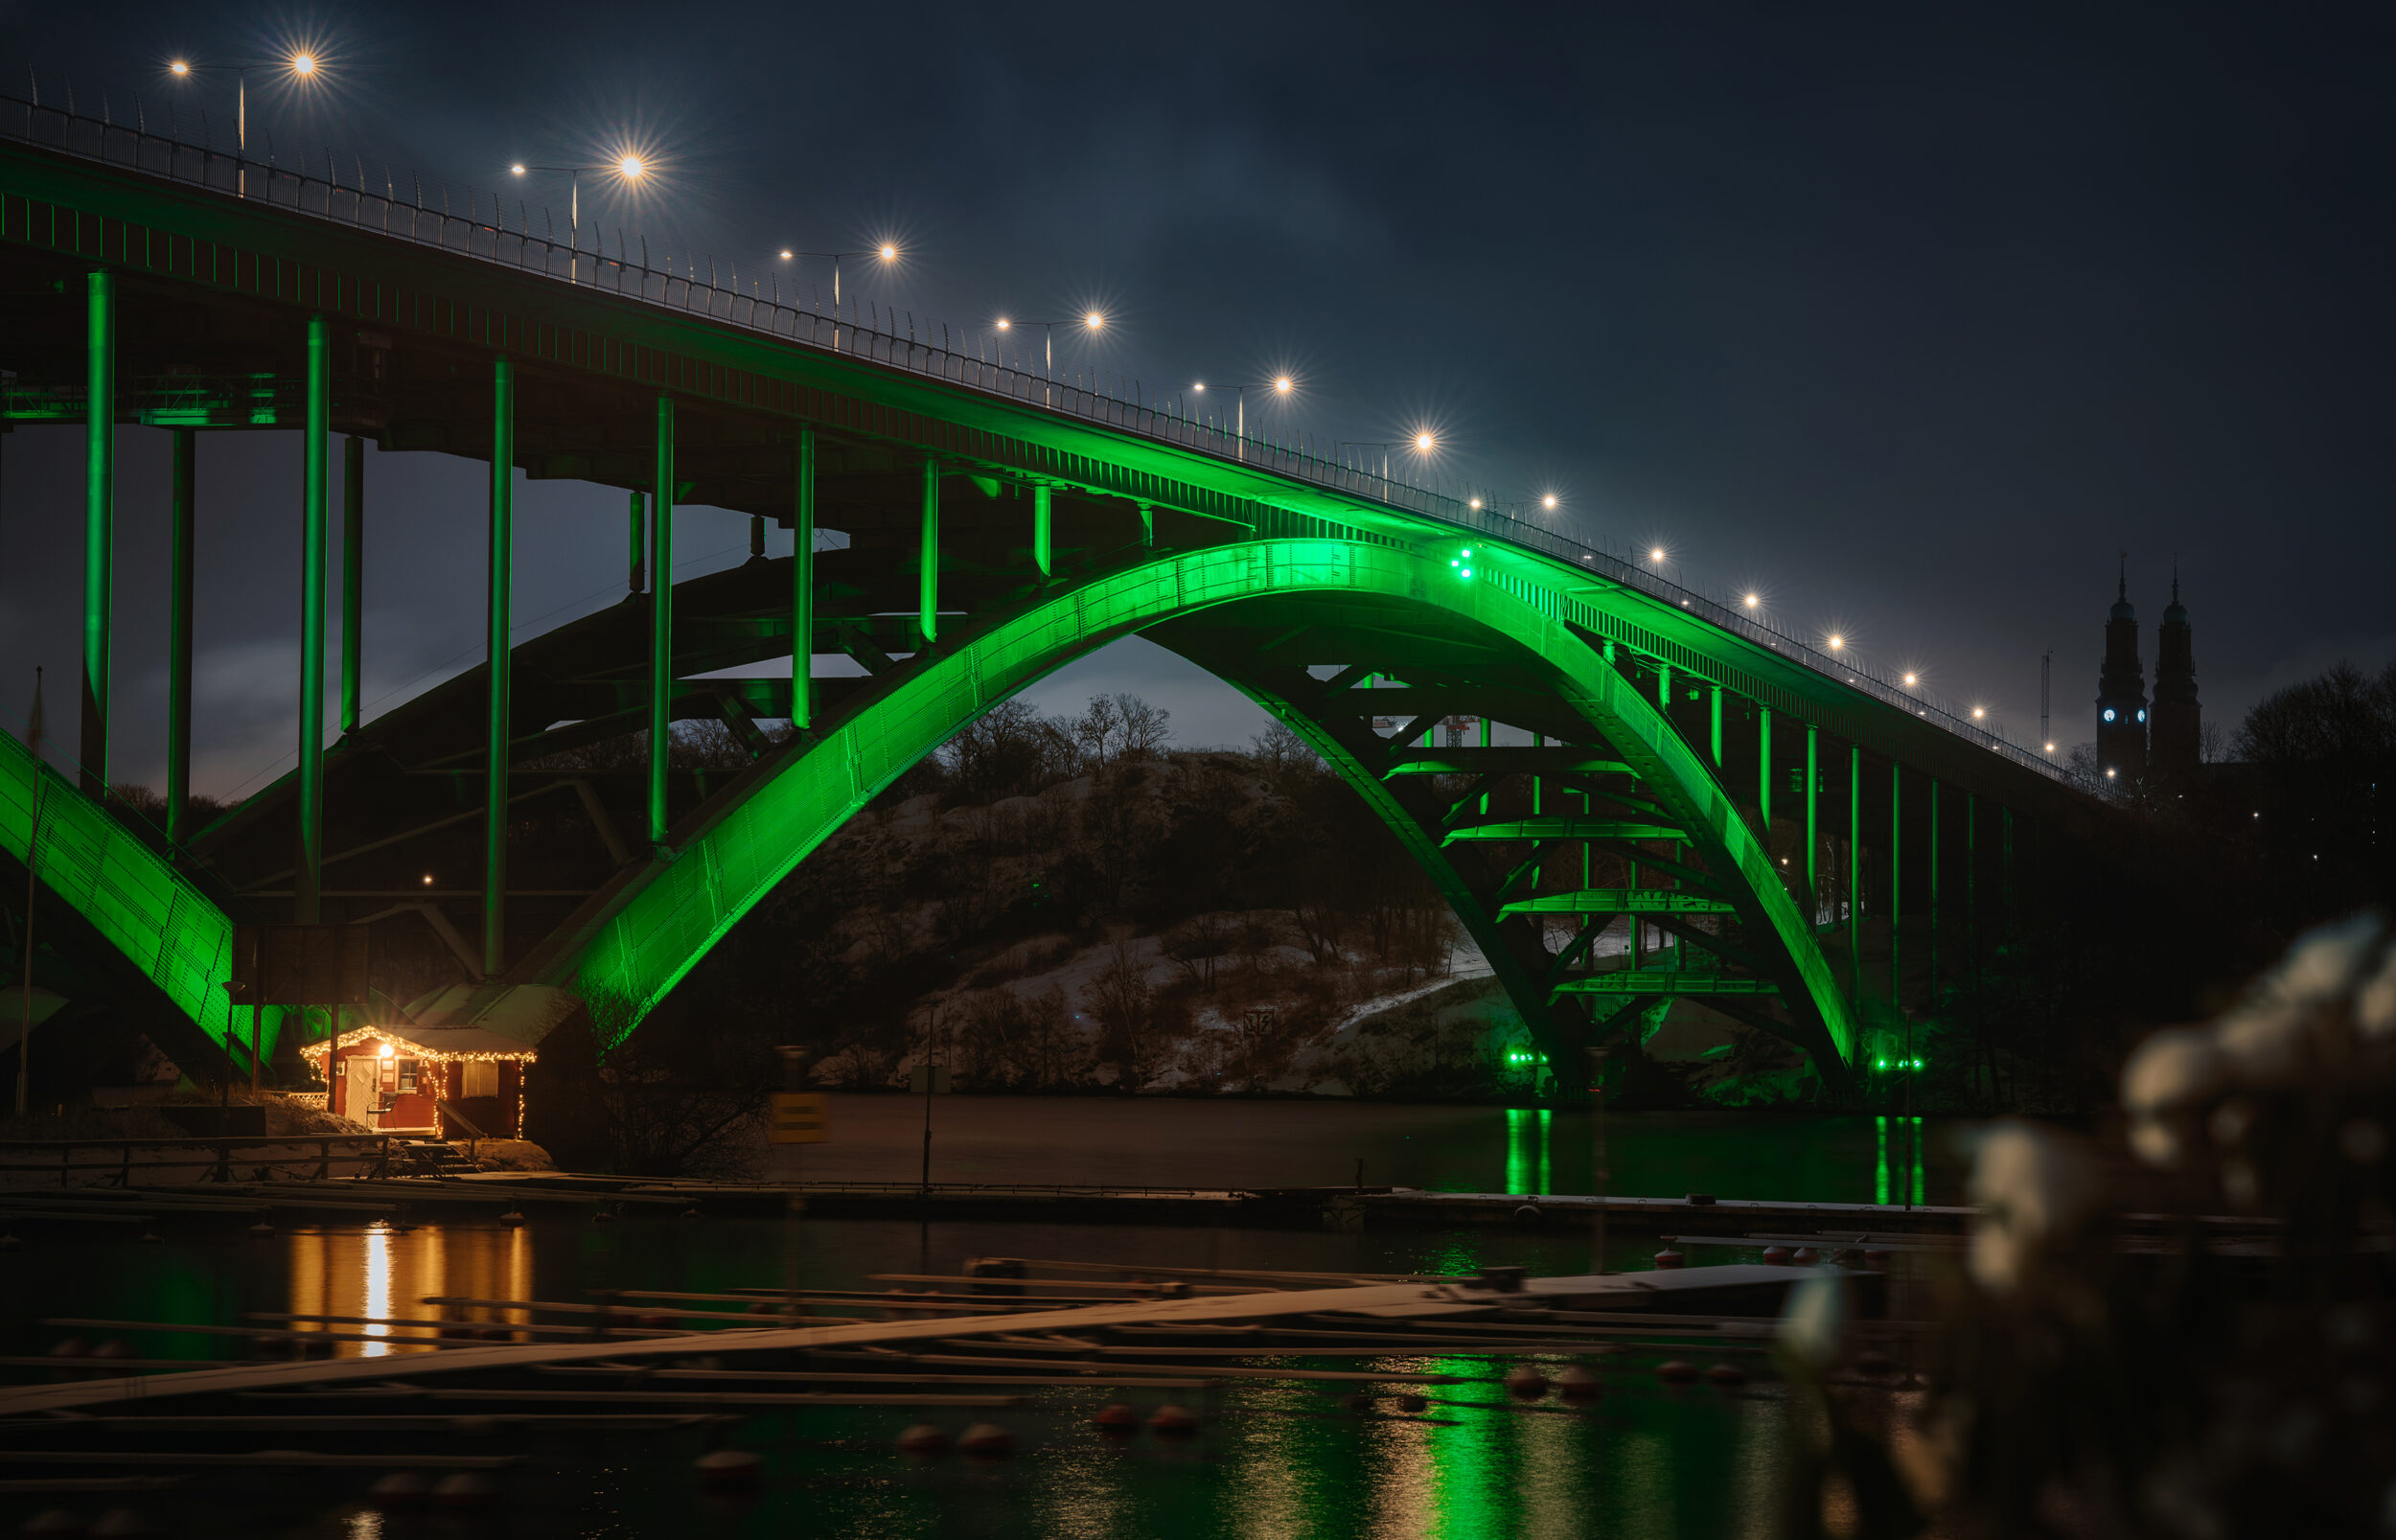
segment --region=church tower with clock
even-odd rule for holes
[[[2099,767],[2109,787],[2121,788],[2144,778],[2148,769],[2148,709],[2134,609],[2126,598],[2126,554],[2117,587],[2117,602],[2111,607],[2106,630],[2106,647],[2099,679],[2097,745]]]

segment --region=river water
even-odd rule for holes
[[[1028,1404],[993,1413],[902,1408],[776,1412],[746,1418],[731,1437],[768,1461],[762,1495],[737,1506],[702,1497],[689,1465],[703,1444],[698,1433],[508,1437],[473,1421],[375,1439],[388,1453],[522,1451],[530,1460],[506,1481],[507,1507],[487,1520],[384,1516],[360,1501],[371,1473],[200,1473],[169,1498],[133,1497],[193,1536],[679,1535],[1237,1537],[1774,1535],[1803,1411],[1768,1374],[1742,1390],[1661,1385],[1652,1351],[1602,1359],[1607,1392],[1593,1410],[1512,1407],[1493,1382],[1504,1367],[1480,1358],[1322,1361],[1318,1367],[1472,1375],[1478,1384],[1435,1388],[1427,1419],[1391,1418],[1393,1383],[1365,1416],[1345,1404],[1350,1387],[1256,1381],[1205,1392],[1127,1391],[1134,1405],[1189,1399],[1204,1424],[1192,1441],[1107,1440],[1087,1424],[1107,1392],[1080,1388],[1026,1391]],[[874,1273],[948,1274],[975,1255],[1321,1271],[1456,1273],[1503,1262],[1555,1275],[1591,1268],[1588,1232],[1480,1228],[1325,1232],[1195,1227],[650,1216],[606,1224],[570,1220],[286,1229],[268,1239],[195,1229],[148,1245],[128,1235],[40,1234],[0,1258],[0,1353],[42,1353],[65,1336],[122,1337],[146,1357],[202,1358],[225,1352],[222,1337],[41,1325],[56,1317],[234,1325],[255,1312],[433,1319],[426,1296],[581,1301],[592,1291],[872,1286]],[[1452,1108],[936,1098],[933,1110],[934,1180],[1204,1185],[1343,1184],[1364,1159],[1368,1182],[1525,1193],[1585,1190],[1596,1132],[1584,1115]],[[1647,1115],[1612,1118],[1606,1133],[1612,1191],[1828,1200],[1866,1198],[1908,1172],[1882,1162],[1883,1125],[1875,1120]],[[831,1143],[801,1150],[798,1173],[812,1179],[914,1180],[921,1160],[922,1098],[837,1097]],[[981,1415],[1002,1420],[1019,1441],[1012,1460],[912,1462],[892,1448],[900,1428],[927,1416],[955,1432]],[[1951,1166],[1933,1140],[1923,1196],[1951,1200]],[[0,1493],[0,1533],[55,1500]],[[1653,1241],[1624,1237],[1608,1248],[1611,1267],[1645,1267]],[[334,1350],[385,1356],[413,1350],[376,1339]],[[95,1512],[118,1498],[55,1499]],[[265,1434],[224,1447],[275,1448]]]

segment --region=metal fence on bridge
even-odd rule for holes
[[[953,337],[943,323],[938,343],[877,310],[870,320],[783,299],[777,273],[752,280],[745,292],[735,267],[720,277],[713,259],[652,257],[643,238],[637,262],[622,232],[612,258],[598,227],[588,249],[530,234],[529,203],[518,199],[515,230],[499,194],[468,191],[459,209],[441,185],[437,207],[427,206],[422,178],[411,176],[405,198],[386,168],[381,191],[371,188],[360,161],[345,184],[330,149],[323,150],[323,175],[270,156],[263,162],[150,130],[12,97],[0,97],[0,136],[528,272],[888,366],[1352,495],[1563,560],[1598,578],[1650,596],[2061,783],[2071,779],[2050,756],[2010,742],[1955,706],[1920,693],[1886,674],[1784,632],[1739,603],[1672,582],[1635,560],[1459,497],[1330,460],[1263,437],[1238,435],[1167,406],[1069,384],[986,356],[986,339]]]

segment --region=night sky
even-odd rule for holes
[[[2148,668],[2177,551],[2208,718],[2229,727],[2259,696],[2334,662],[2396,656],[2396,70],[2389,11],[2363,8],[1596,6],[1577,8],[414,5],[282,10],[116,2],[78,8],[0,2],[0,89],[148,114],[230,134],[230,80],[172,83],[163,65],[318,50],[329,67],[305,93],[253,77],[251,144],[396,175],[565,208],[564,182],[510,183],[508,163],[596,160],[634,146],[660,165],[639,200],[586,186],[585,220],[762,276],[778,250],[902,245],[895,270],[846,264],[846,290],[933,327],[1106,310],[1102,344],[1058,333],[1059,370],[1135,378],[1149,396],[1291,371],[1302,390],[1279,419],[1251,402],[1251,426],[1334,441],[1440,433],[1441,471],[1525,499],[1554,489],[1560,527],[1619,548],[1667,547],[1671,574],[1712,591],[1761,589],[1775,619],[1802,636],[1829,632],[2035,739],[2040,651],[2054,649],[2058,741],[2086,740],[2116,550],[2127,548]],[[291,432],[202,436],[196,789],[243,793],[288,767],[296,707],[300,446]],[[480,655],[484,494],[479,466],[424,454],[369,457],[365,697],[385,708]],[[10,436],[0,494],[0,722],[14,727],[44,662],[55,749],[72,751],[80,596],[81,430],[40,426]],[[116,774],[162,783],[167,434],[120,431]],[[518,494],[520,636],[621,596],[623,494],[546,482]],[[1064,710],[1094,688],[1138,688],[1170,706],[1183,744],[1243,740],[1262,719],[1230,691],[1133,641],[1039,685],[1043,707]],[[745,519],[691,509],[680,524],[684,578],[746,556]]]

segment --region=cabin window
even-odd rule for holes
[[[495,1097],[498,1093],[498,1065],[496,1061],[465,1061],[462,1066],[462,1096],[466,1098]]]
[[[411,1059],[399,1062],[397,1090],[403,1093],[412,1093],[417,1090],[418,1072],[418,1062]]]

